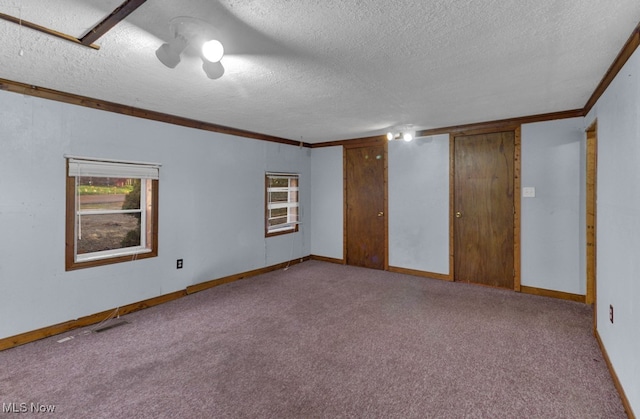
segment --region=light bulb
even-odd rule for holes
[[[202,54],[205,59],[210,62],[214,63],[220,61],[224,54],[224,48],[220,41],[214,39],[209,41],[205,42],[202,47]]]
[[[406,132],[402,134],[402,137],[405,142],[409,142],[412,141],[413,137],[412,133],[408,132]]]
[[[392,132],[388,132],[386,135],[388,141],[392,141],[394,138],[394,134]]]

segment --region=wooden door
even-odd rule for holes
[[[514,266],[514,169],[515,135],[513,131],[496,133],[460,136],[454,137],[454,277],[456,281],[475,283],[513,289],[515,273]]]
[[[385,158],[385,145],[373,145],[356,148],[345,147],[345,213],[346,233],[345,242],[346,264],[377,269],[385,269],[386,257]]]

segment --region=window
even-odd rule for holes
[[[289,233],[298,231],[299,213],[299,175],[295,174],[271,173],[266,173],[266,236],[270,236]]]
[[[131,163],[75,158],[67,158],[68,172],[66,187],[66,249],[65,262],[67,270],[103,265],[157,256],[158,206],[158,186],[159,164]]]

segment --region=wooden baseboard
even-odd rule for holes
[[[184,290],[180,290],[172,293],[163,295],[138,302],[116,308],[114,308],[97,313],[54,325],[2,339],[0,339],[0,351],[45,338],[101,322],[117,311],[118,315],[123,315],[164,303],[180,298],[188,294]]]
[[[522,285],[520,288],[520,292],[527,294],[550,297],[584,303],[586,302],[586,297],[583,295],[569,293],[558,291],[543,289],[542,288],[530,287]]]
[[[594,334],[610,373],[615,386],[621,398],[622,403],[625,410],[629,419],[635,419],[636,417],[634,414],[628,399],[621,384],[602,341],[597,329],[594,332]]]
[[[442,274],[429,272],[418,270],[411,269],[392,266],[389,266],[389,271],[391,272],[424,277],[448,281],[454,280],[447,274]]]
[[[214,287],[228,283],[254,276],[281,269],[309,260],[310,256],[305,257],[269,266],[249,271],[220,278],[189,286],[186,289],[187,294],[191,294],[205,290]]]
[[[314,255],[310,255],[311,260],[316,260],[321,261],[338,264],[345,264],[345,263],[344,259],[333,258],[322,256]]]
[[[11,337],[0,339],[0,351],[8,349],[38,340],[70,331],[78,328],[88,326],[102,322],[116,311],[120,315],[124,315],[181,298],[190,294],[227,283],[231,282],[294,265],[311,258],[308,256],[302,258],[246,272],[225,277],[190,286],[185,289],[127,305],[107,310],[80,318],[16,335]]]

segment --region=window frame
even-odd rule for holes
[[[265,172],[265,237],[270,237],[287,234],[294,233],[299,231],[300,215],[300,174],[296,173],[285,173]],[[293,190],[290,189],[295,187],[296,197],[295,204],[296,212],[296,221],[289,221],[289,207],[287,210],[287,220],[284,227],[274,227],[269,225],[269,212],[270,208],[269,193],[270,193],[269,180],[274,177],[288,178],[290,183],[292,178],[296,180],[297,185],[293,187],[289,185],[286,190],[290,194]]]
[[[158,255],[158,201],[159,180],[141,177],[126,176],[133,179],[141,179],[141,188],[150,181],[150,208],[145,210],[141,201],[141,219],[145,220],[145,224],[141,229],[141,233],[146,236],[146,246],[143,251],[138,247],[128,251],[105,251],[108,253],[94,252],[93,257],[89,257],[84,260],[78,260],[76,252],[76,232],[78,209],[78,201],[76,197],[77,176],[69,175],[69,162],[72,158],[66,157],[66,205],[65,228],[65,267],[66,271],[113,264],[154,257]],[[107,163],[122,164],[130,164],[127,162],[103,160]],[[100,161],[96,159],[85,159],[91,161]]]

